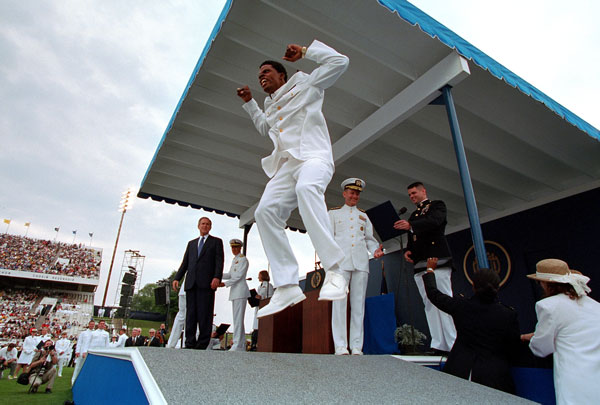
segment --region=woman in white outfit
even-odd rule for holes
[[[260,283],[257,289],[257,293],[256,298],[260,300],[270,298],[273,294],[274,289],[272,284],[270,282],[270,277],[268,271],[264,270],[259,272],[258,279]],[[257,314],[260,306],[256,306],[255,311],[253,325],[252,339],[251,350],[256,352],[256,348],[258,336],[258,321]]]
[[[536,264],[536,273],[526,276],[539,281],[546,297],[535,304],[538,321],[534,333],[522,335],[522,340],[530,340],[530,347],[535,356],[544,357],[553,354],[553,367],[555,392],[557,404],[587,404],[596,403],[600,394],[598,383],[600,379],[600,304],[586,295],[591,291],[587,284],[589,278],[574,270],[570,270],[565,261],[554,259],[545,259]]]
[[[244,319],[247,299],[250,295],[248,286],[246,280],[246,276],[249,265],[247,258],[240,252],[243,245],[242,241],[238,239],[233,239],[229,242],[234,256],[229,273],[224,273],[222,279],[226,281],[220,286],[230,287],[230,292],[229,299],[232,303],[233,317],[233,343],[229,351],[246,351],[246,345]]]

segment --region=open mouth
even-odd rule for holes
[[[267,80],[263,78],[263,79],[260,80],[260,83],[262,87],[265,87],[267,84]]]

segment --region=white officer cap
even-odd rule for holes
[[[243,242],[241,240],[237,239],[231,239],[229,242],[230,246],[235,247],[241,247],[243,246]]]
[[[341,183],[342,190],[344,190],[348,188],[362,192],[365,187],[366,187],[366,183],[362,180],[358,178],[348,178]]]

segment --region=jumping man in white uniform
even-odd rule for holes
[[[320,300],[338,300],[346,297],[347,284],[341,273],[340,265],[344,259],[344,253],[334,240],[327,213],[324,192],[332,177],[334,170],[331,142],[325,120],[321,110],[324,97],[324,90],[333,85],[349,66],[348,58],[315,39],[308,48],[293,44],[288,45],[283,60],[294,62],[302,58],[313,60],[320,65],[310,74],[298,71],[288,81],[286,69],[279,62],[265,61],[259,68],[259,83],[267,95],[264,113],[253,98],[248,86],[237,88],[237,94],[246,103],[242,106],[250,115],[259,133],[270,138],[274,146],[272,154],[262,160],[262,167],[270,179],[255,212],[255,218],[265,252],[272,268],[273,284],[276,289],[270,303],[258,311],[258,318],[276,313],[305,299],[304,295],[299,287],[299,267],[285,233],[286,223],[293,209],[298,208],[306,229],[326,271],[325,281],[320,293]]]

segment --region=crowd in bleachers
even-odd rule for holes
[[[33,307],[39,296],[35,291],[27,290],[18,290],[12,291],[8,289],[6,290],[0,290],[0,340],[21,340],[27,335],[29,330],[34,327],[38,317],[35,313]]]
[[[45,240],[41,240],[3,233],[0,237],[0,268],[14,270],[89,278],[98,278],[99,276],[101,258],[99,252],[79,244],[70,244]]]

